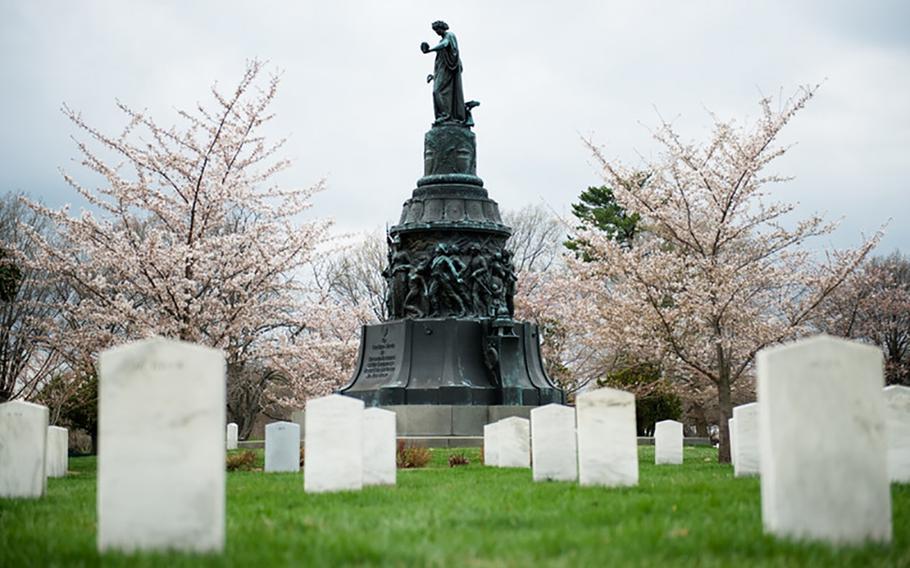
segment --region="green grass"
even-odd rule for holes
[[[873,546],[837,550],[829,547],[776,540],[762,535],[758,479],[733,479],[731,466],[716,464],[714,449],[686,448],[684,466],[653,466],[653,448],[641,448],[640,486],[626,489],[583,488],[571,483],[532,483],[529,470],[483,468],[477,450],[466,450],[472,465],[449,469],[446,450],[435,451],[428,469],[399,471],[397,487],[368,489],[354,493],[306,495],[300,474],[229,473],[227,487],[227,547],[221,556],[96,554],[95,459],[90,457],[70,459],[71,474],[65,479],[49,479],[48,496],[39,500],[0,500],[0,567],[67,565],[148,566],[395,565],[478,566],[910,566],[910,485],[893,486],[894,542],[890,547]]]

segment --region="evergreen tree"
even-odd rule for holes
[[[640,217],[638,213],[629,213],[617,202],[612,188],[605,185],[598,187],[590,187],[580,194],[578,203],[572,203],[572,214],[583,222],[577,229],[582,230],[594,228],[606,234],[609,239],[617,242],[626,248],[631,248],[636,235],[641,231],[640,222]],[[578,252],[585,248],[582,241],[575,239],[570,239],[564,244],[569,249]],[[639,185],[643,185],[647,179],[648,175],[642,174],[638,181]]]
[[[13,300],[17,294],[22,277],[21,269],[13,262],[6,250],[0,247],[0,301],[9,302]]]

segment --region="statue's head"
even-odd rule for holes
[[[472,255],[476,255],[480,254],[481,248],[480,250],[480,246],[476,243],[471,243],[468,248],[468,252]]]
[[[435,32],[441,36],[450,28],[444,21],[439,20],[432,23],[431,27]]]

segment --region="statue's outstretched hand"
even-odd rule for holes
[[[429,51],[429,45],[427,42],[423,42],[420,44],[420,48],[423,53],[428,53]]]

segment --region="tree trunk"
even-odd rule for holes
[[[695,428],[695,435],[698,437],[707,438],[710,436],[708,428],[708,422],[704,406],[701,404],[693,404],[690,410],[690,415]]]
[[[263,391],[265,387],[265,381],[262,374],[257,374],[256,369],[251,369],[239,363],[229,362],[227,368],[227,418],[238,425],[238,439],[243,440],[248,439],[256,419],[262,408]]]
[[[718,463],[731,463],[731,457],[729,420],[732,416],[732,403],[729,372],[729,368],[722,368],[719,374],[719,379],[716,384],[718,392],[718,403],[720,416],[719,425],[719,434]]]

